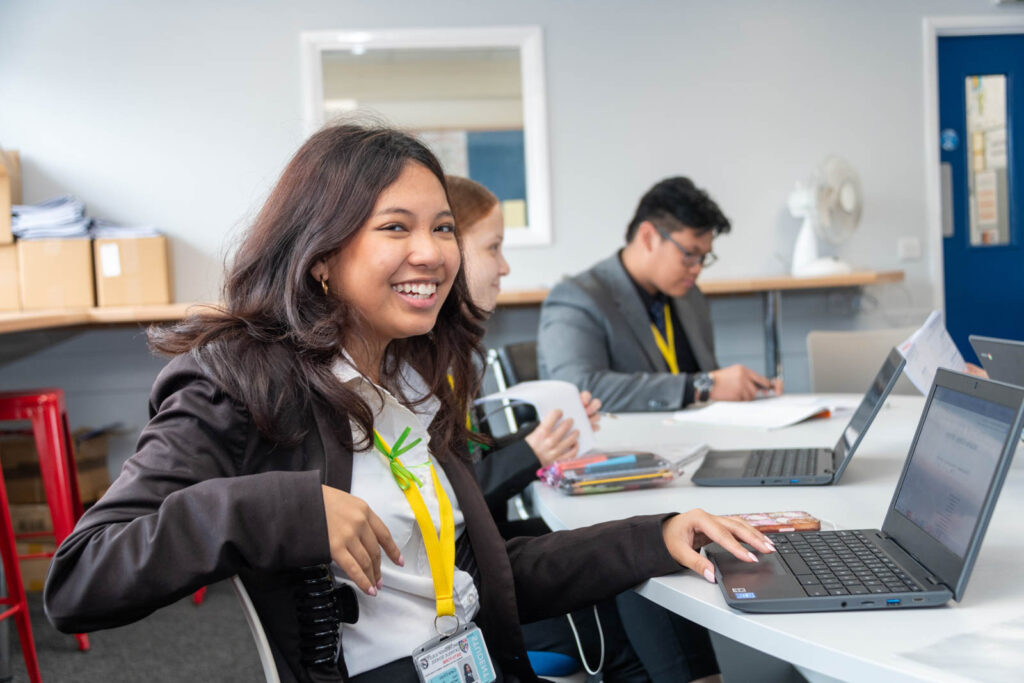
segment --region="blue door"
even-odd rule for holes
[[[947,211],[943,228],[944,293],[947,328],[966,360],[977,362],[968,342],[969,333],[1024,340],[1024,215],[1024,159],[1014,131],[1024,131],[1024,35],[939,37],[938,60],[940,141],[944,200]]]

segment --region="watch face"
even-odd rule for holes
[[[714,379],[708,372],[700,372],[695,377],[694,382],[694,386],[697,400],[702,402],[708,400],[714,383]]]

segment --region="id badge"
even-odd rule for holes
[[[421,683],[491,683],[497,679],[481,630],[474,624],[470,622],[461,626],[451,635],[437,637],[426,642],[411,654]]]

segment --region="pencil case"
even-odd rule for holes
[[[675,467],[667,460],[652,453],[640,452],[620,452],[595,455],[554,464],[538,471],[539,479],[569,495],[580,495],[646,488],[663,485],[673,480],[675,476]]]

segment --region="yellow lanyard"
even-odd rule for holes
[[[407,427],[402,433],[393,447],[389,447],[378,432],[374,430],[374,446],[389,460],[393,478],[405,495],[414,515],[422,535],[434,586],[438,616],[454,616],[453,584],[455,561],[454,527],[452,506],[432,464],[428,462],[439,506],[441,532],[435,533],[434,525],[418,488],[423,483],[408,471],[397,457],[418,444],[420,438],[403,447],[403,442],[411,430]]]
[[[654,323],[651,323],[651,327],[656,343],[668,366],[672,374],[679,374],[679,370],[674,341],[674,333],[671,318],[669,305],[667,302],[664,306],[664,316],[667,340],[663,337]]]
[[[471,416],[467,409],[466,418],[466,426],[469,431],[473,431],[473,426]],[[452,375],[448,374],[447,376],[448,382],[454,392],[454,379]],[[473,445],[471,442],[470,447],[470,451]]]

